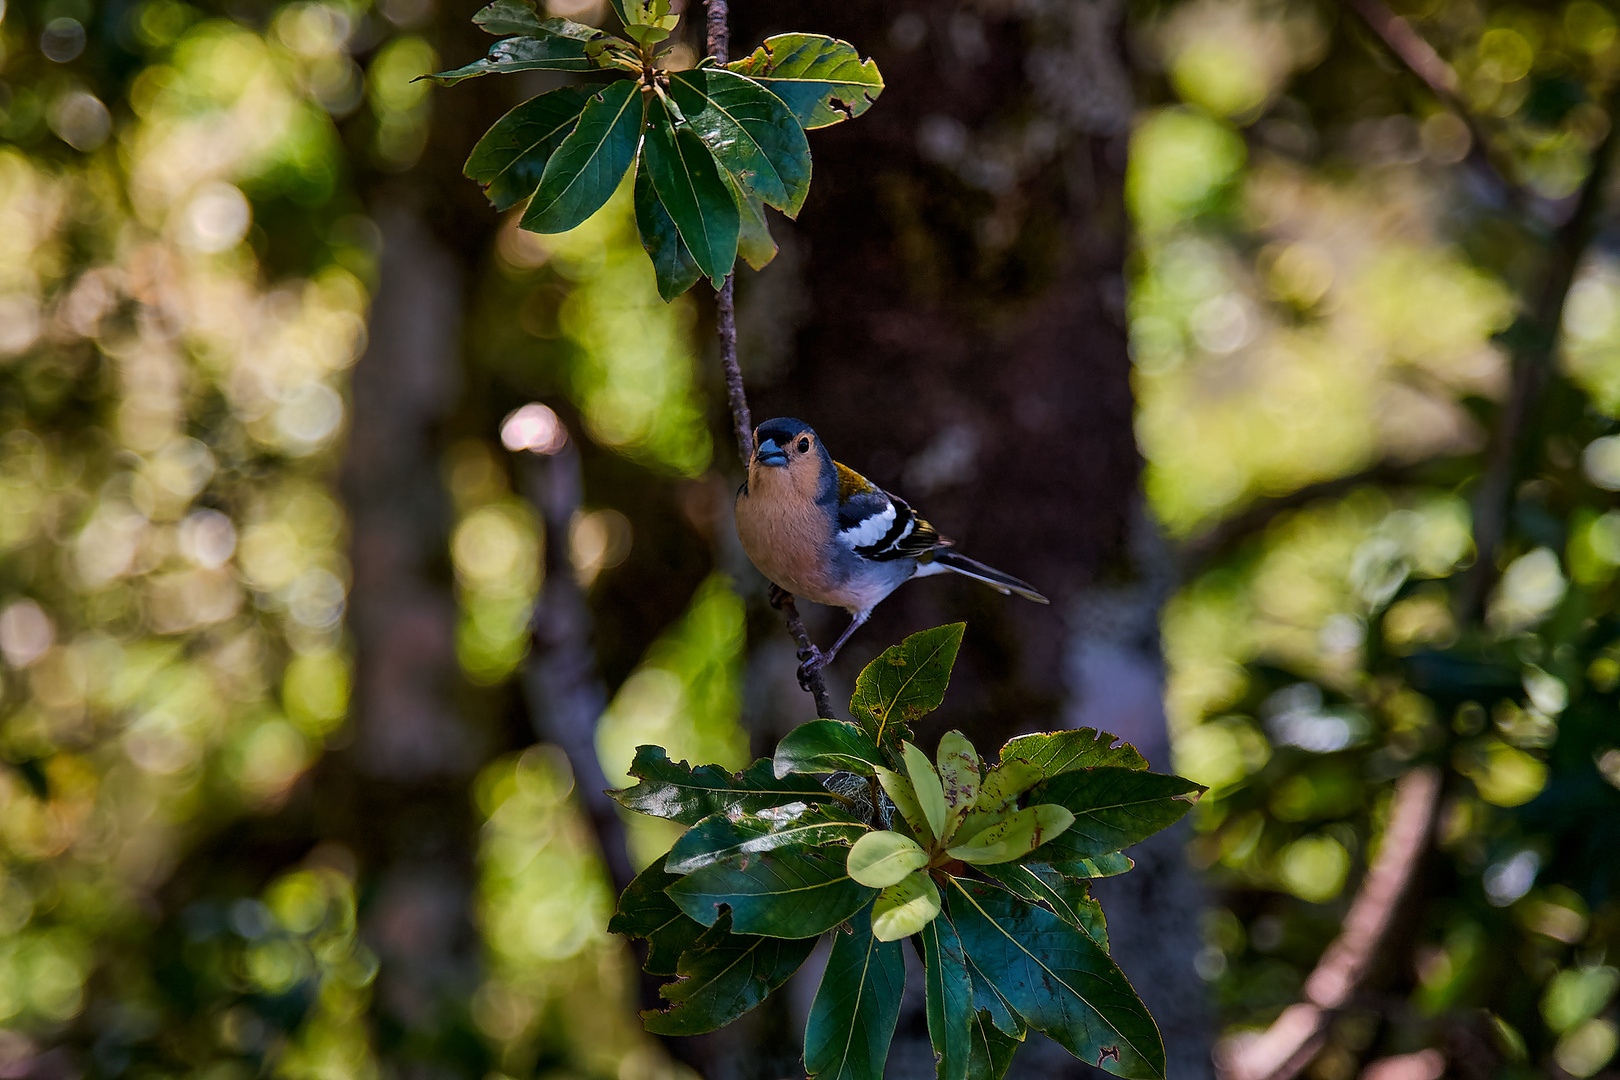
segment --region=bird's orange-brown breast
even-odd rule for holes
[[[819,480],[813,459],[804,459],[783,468],[752,465],[747,487],[737,498],[735,516],[740,541],[750,560],[772,581],[789,592],[815,602],[843,606],[836,584],[827,573],[828,546],[834,524],[816,502]]]

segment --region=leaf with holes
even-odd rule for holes
[[[898,1019],[904,984],[904,962],[899,943],[878,941],[872,933],[869,915],[864,911],[850,919],[850,931],[834,934],[832,950],[806,1024],[804,1062],[809,1076],[815,1080],[882,1080],[888,1050]]]
[[[538,189],[520,223],[522,228],[539,233],[564,232],[581,224],[605,204],[637,155],[643,108],[638,84],[629,79],[612,82],[588,100],[574,129],[552,154],[547,163]]]
[[[755,80],[783,100],[806,131],[835,124],[863,114],[884,89],[883,77],[872,59],[862,60],[852,44],[823,35],[792,33],[772,36],[750,55],[727,64],[726,68]]]
[[[645,970],[654,975],[675,975],[680,954],[692,947],[704,930],[703,926],[685,914],[664,891],[680,878],[667,872],[656,861],[641,872],[625,890],[608,925],[610,932],[647,940],[649,947]]]
[[[736,776],[713,764],[692,768],[685,762],[672,762],[660,746],[639,746],[628,773],[642,781],[633,787],[608,793],[625,808],[646,815],[693,825],[712,814],[730,812],[751,813],[796,802],[823,804],[839,802],[838,798],[810,777],[793,775],[775,778],[769,759],[759,759]]]
[[[1030,1026],[1041,1031],[1082,1060],[1120,1076],[1156,1080],[1165,1076],[1165,1051],[1157,1027],[1124,975],[1089,935],[1046,910],[995,886],[952,878],[948,896],[949,912],[966,952],[984,976]]]
[[[659,993],[672,1006],[665,1011],[645,1011],[640,1014],[649,1032],[664,1035],[694,1035],[716,1030],[757,1006],[801,967],[816,945],[816,938],[793,940],[733,934],[728,917],[722,917],[680,957],[676,972],[680,980],[660,987]]]
[[[504,211],[532,195],[539,186],[546,165],[552,154],[574,129],[589,97],[588,91],[577,87],[564,87],[533,98],[514,108],[494,124],[475,146],[464,167],[464,174],[482,185],[488,198],[497,210]]]
[[[755,81],[722,68],[706,67],[675,73],[670,78],[669,92],[685,119],[701,137],[717,161],[744,189],[792,217],[796,217],[808,192],[811,176],[810,148],[803,129],[783,101]]]
[[[664,866],[671,874],[687,874],[703,866],[741,855],[756,854],[788,847],[814,848],[831,843],[853,843],[870,834],[868,827],[836,806],[819,806],[798,802],[779,807],[766,808],[752,814],[731,811],[711,815],[692,827],[678,839],[666,857]]]
[[[954,623],[910,635],[900,644],[887,649],[859,674],[850,709],[868,734],[882,746],[884,731],[894,724],[908,724],[937,709],[942,702],[965,629],[965,623]]]
[[[730,907],[734,932],[788,938],[814,937],[848,919],[874,897],[877,890],[859,884],[848,875],[844,851],[808,849],[739,856],[699,868],[668,887],[667,894],[687,914],[704,925],[714,925],[722,907]]]

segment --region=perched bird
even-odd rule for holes
[[[801,669],[801,682],[810,671],[830,663],[855,630],[867,620],[875,606],[910,578],[953,572],[982,582],[1004,594],[1015,594],[1044,605],[1050,602],[1029,584],[955,552],[952,543],[898,498],[833,459],[810,426],[794,418],[775,418],[755,429],[756,449],[734,508],[740,542],[753,563],[779,588],[821,604],[847,609],[853,617],[849,626],[826,653],[813,648]]]

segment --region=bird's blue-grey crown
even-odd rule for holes
[[[756,457],[760,464],[770,466],[783,466],[787,464],[789,451],[793,449],[792,441],[802,433],[815,439],[815,432],[804,422],[792,417],[778,417],[764,422],[756,428]],[[814,441],[819,447],[819,439]]]

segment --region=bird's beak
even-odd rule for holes
[[[774,440],[767,438],[760,443],[757,448],[755,458],[762,465],[772,467],[785,467],[788,462],[788,455]]]

